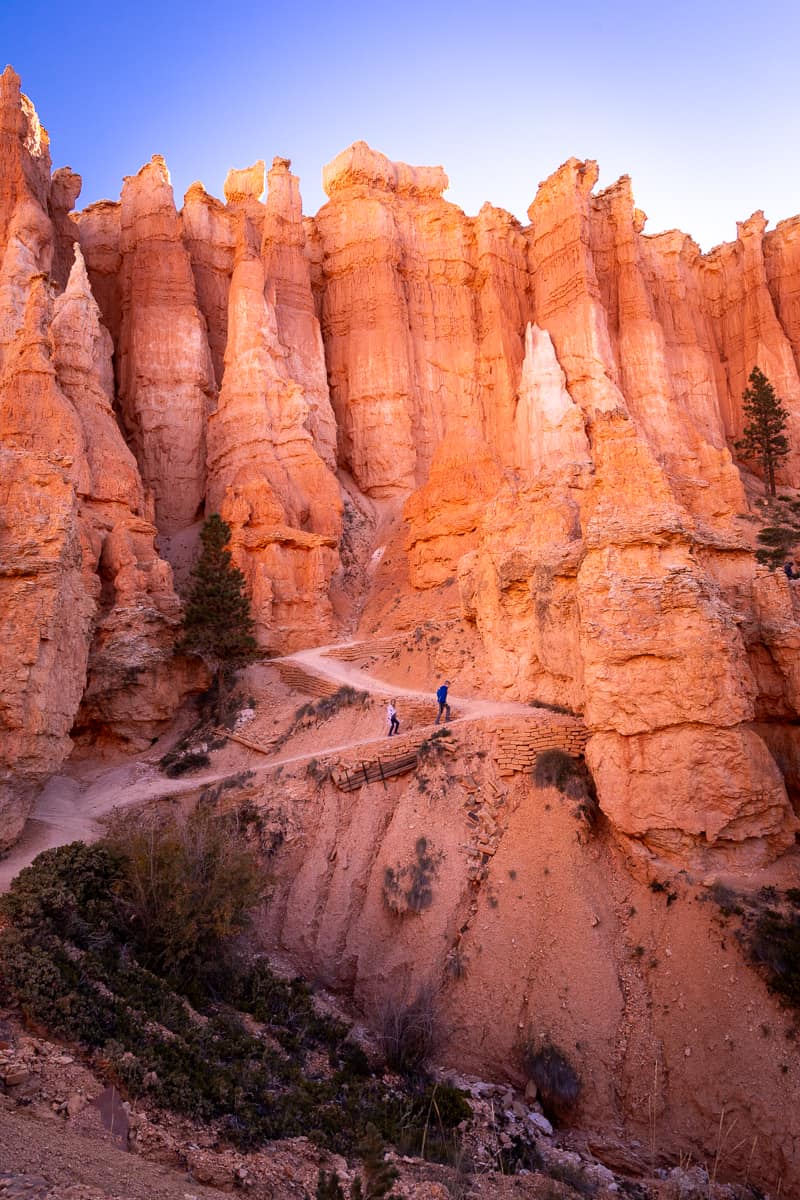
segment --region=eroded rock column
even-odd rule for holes
[[[254,247],[255,239],[244,214],[240,228],[238,259],[231,286],[224,377],[217,408],[208,422],[208,511],[218,511],[231,527],[234,556],[248,582],[259,641],[267,648],[288,649],[320,641],[330,634],[332,615],[328,592],[332,575],[337,568],[342,506],[335,477],[316,452],[308,426],[309,408],[301,385],[288,375],[286,351],[279,341],[275,311],[265,296],[264,266]]]
[[[158,155],[136,175],[126,178],[122,191],[120,235],[122,302],[118,373],[120,411],[146,487],[153,493],[157,528],[168,535],[191,525],[202,513],[205,484],[205,435],[207,418],[216,392],[205,323],[198,307],[190,259],[183,242],[166,164]]]

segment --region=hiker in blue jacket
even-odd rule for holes
[[[445,715],[445,723],[450,720],[450,707],[447,701],[448,693],[448,689],[450,684],[450,680],[445,680],[443,684],[437,689],[436,696],[438,704],[438,711],[436,719],[434,723],[438,725],[443,714]]]

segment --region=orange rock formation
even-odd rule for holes
[[[36,789],[73,747],[69,733],[76,725],[96,723],[103,733],[143,746],[171,715],[189,689],[203,683],[195,663],[175,662],[172,649],[180,612],[170,569],[153,548],[155,535],[136,460],[125,444],[115,418],[111,336],[101,323],[80,252],[76,248],[66,288],[60,296],[48,280],[54,261],[66,264],[68,258],[48,215],[49,155],[46,136],[10,68],[0,79],[0,127],[3,133],[4,188],[0,218],[6,237],[1,268],[0,425],[2,432],[2,644],[0,670],[0,850],[12,842],[20,831]],[[63,174],[56,172],[52,210],[63,212]]]
[[[192,544],[202,514],[218,509],[232,526],[234,553],[248,579],[260,641],[273,652],[333,638],[357,567],[371,587],[369,532],[402,508],[408,582],[435,615],[438,589],[458,578],[463,620],[474,627],[483,647],[485,685],[509,697],[558,704],[583,713],[591,734],[587,752],[606,813],[620,837],[642,854],[712,865],[731,854],[756,864],[794,841],[800,756],[792,724],[798,714],[798,607],[787,583],[755,566],[749,508],[763,485],[732,449],[742,429],[741,393],[752,365],[764,368],[790,410],[793,452],[781,472],[782,487],[800,486],[800,219],[784,221],[768,234],[761,213],[740,224],[737,241],[705,254],[676,230],[649,238],[627,178],[596,194],[597,165],[570,159],[540,186],[525,226],[487,203],[473,219],[444,199],[444,170],[394,163],[357,141],[323,172],[329,200],[315,218],[303,218],[298,181],[280,157],[265,176],[264,163],[228,173],[223,204],[194,183],[177,213],[166,166],[158,156],[123,183],[121,200],[70,214],[80,181],[68,168],[50,177],[47,137],[12,72],[5,73],[0,108],[5,170],[0,193],[0,356],[8,521],[5,586],[12,589],[15,633],[4,644],[9,718],[28,749],[16,758],[16,775],[37,778],[67,751],[69,729],[151,730],[187,686],[186,665],[169,664],[169,640],[179,614],[168,567],[153,548],[156,529],[167,557]],[[127,660],[148,664],[149,705],[113,682]]]

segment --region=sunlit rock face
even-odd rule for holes
[[[17,837],[38,786],[72,746],[67,735],[80,699],[85,673],[92,603],[83,586],[83,559],[78,492],[88,483],[79,418],[58,387],[48,337],[53,298],[47,280],[53,257],[52,225],[47,214],[50,168],[48,140],[29,101],[21,95],[18,78],[9,67],[0,78],[0,146],[4,163],[0,188],[0,233],[3,239],[0,267],[0,430],[2,434],[2,523],[0,533],[3,566],[0,587],[0,850]]]
[[[290,160],[275,157],[269,172],[261,251],[268,297],[275,309],[278,338],[287,351],[286,369],[290,377],[301,386],[308,409],[305,425],[311,435],[315,451],[329,467],[335,470],[337,433],[328,386],[324,346],[311,285],[311,269],[307,248],[298,178],[290,172]]]
[[[359,142],[328,165],[323,178],[330,200],[314,219],[322,258],[317,278],[332,402],[338,424],[340,457],[362,490],[373,497],[402,496],[426,481],[436,449],[446,436],[450,442],[478,431],[511,456],[513,409],[524,348],[525,319],[530,311],[525,241],[512,217],[486,206],[474,221],[441,197],[448,180],[441,168],[415,168],[391,162]]]
[[[763,236],[763,250],[768,289],[780,324],[791,345],[796,365],[800,368],[800,217],[795,217],[779,222],[775,229]]]
[[[252,251],[243,232],[230,288],[228,334],[222,389],[208,428],[209,510],[219,512],[232,528],[235,557],[249,582],[258,638],[267,649],[293,648],[313,640],[324,641],[333,633],[329,591],[332,574],[337,569],[342,507],[336,477],[315,451],[313,438],[307,427],[309,408],[302,386],[289,375],[288,356],[279,339],[276,311],[265,295],[264,262]]]
[[[198,305],[205,320],[216,385],[221,385],[227,339],[228,297],[233,266],[236,237],[233,221],[224,204],[207,193],[201,183],[195,182],[187,192],[181,213],[183,239],[188,251],[194,277]]]
[[[4,182],[0,226],[5,232],[0,280],[2,303],[0,359],[0,426],[2,473],[0,647],[0,849],[18,835],[38,787],[73,747],[71,737],[88,684],[103,688],[109,700],[102,713],[102,734],[141,745],[162,728],[188,690],[204,681],[191,663],[174,664],[172,648],[179,610],[169,567],[154,551],[155,532],[138,469],[115,420],[111,335],[101,324],[79,248],[67,255],[50,211],[65,218],[65,176],[56,172],[51,196],[47,141],[29,101],[20,94],[18,79],[7,69],[0,83],[0,127],[3,133]],[[69,173],[66,195],[76,196],[80,186]],[[68,258],[73,262],[61,294],[57,294]],[[125,718],[121,721],[118,698],[124,693]]]
[[[587,751],[612,828],[643,854],[714,864],[730,855],[761,862],[792,842],[797,824],[786,790],[800,787],[789,724],[797,717],[799,630],[789,583],[755,567],[751,505],[762,489],[755,464],[735,461],[734,442],[743,429],[741,394],[753,364],[765,369],[789,409],[793,452],[779,472],[781,488],[800,484],[800,223],[794,217],[767,234],[761,213],[739,224],[737,240],[706,255],[682,232],[647,236],[627,178],[598,194],[596,164],[569,159],[538,188],[525,225],[488,203],[472,218],[447,201],[444,169],[395,163],[358,141],[324,168],[327,202],[315,217],[303,216],[298,180],[285,157],[228,172],[222,202],[195,182],[177,211],[166,164],[158,155],[123,183],[121,197],[73,213],[81,179],[67,167],[51,174],[47,137],[12,71],[2,77],[0,129],[6,167],[0,185],[0,357],[8,574],[23,669],[7,664],[9,717],[28,740],[18,778],[39,779],[69,748],[68,732],[141,740],[153,733],[196,679],[169,654],[181,612],[165,557],[185,572],[203,516],[218,510],[231,525],[233,553],[246,577],[261,645],[278,652],[332,638],[352,615],[341,608],[343,485],[372,514],[403,512],[408,586],[436,614],[436,589],[457,580],[463,618],[481,637],[488,683],[497,694],[581,711],[592,734]]]
[[[480,271],[475,253],[486,210],[472,223],[440,198],[441,175],[401,168],[357,145],[327,168],[326,183],[331,200],[316,218],[325,257],[319,283],[342,455],[362,487],[379,495],[415,488],[405,507],[410,581],[423,590],[457,572],[465,619],[476,623],[495,682],[517,698],[557,703],[582,711],[593,734],[588,751],[605,811],[618,832],[644,853],[714,864],[731,855],[760,862],[792,844],[797,826],[780,770],[751,724],[760,704],[754,645],[761,635],[752,598],[761,578],[752,556],[745,487],[730,447],[742,430],[741,401],[746,362],[773,360],[790,407],[796,394],[788,339],[769,291],[761,250],[746,243],[764,230],[741,226],[738,244],[703,258],[690,239],[676,233],[647,238],[627,179],[595,195],[596,165],[570,160],[540,187],[523,230],[508,218],[493,277]],[[506,294],[494,311],[508,378],[495,378],[491,407],[482,381],[481,313],[503,281]],[[423,262],[425,315],[413,311],[409,284],[424,236],[449,228],[447,257],[429,245]],[[743,268],[722,292],[741,296],[727,315],[709,297],[730,256]],[[729,373],[734,320],[758,327],[765,342],[738,346],[742,369]],[[772,251],[773,291],[788,293],[795,259]],[[794,694],[786,651],[768,676],[770,693]],[[436,405],[423,385],[443,363],[450,365],[449,387],[438,388]],[[665,790],[669,745],[679,749]],[[430,337],[429,331],[447,331],[448,347]],[[792,460],[782,470],[786,484],[795,482]]]
[[[153,493],[157,528],[168,535],[192,523],[202,513],[205,484],[205,429],[216,391],[205,322],[198,308],[194,280],[165,162],[157,155],[136,174],[126,179],[122,190],[120,216],[121,321],[118,351],[119,407],[126,431],[140,466],[145,487]]]
[[[110,336],[102,325],[78,246],[65,292],[54,302],[50,333],[57,381],[80,418],[88,475],[81,506],[88,590],[100,586],[94,618],[86,687],[73,732],[93,738],[113,738],[138,748],[147,745],[174,713],[187,692],[205,685],[205,673],[199,664],[174,659],[172,648],[180,621],[180,605],[173,586],[171,568],[155,551],[156,532],[135,459],[122,437],[113,412],[113,380]]]
[[[82,178],[66,166],[55,171],[51,177],[48,205],[54,232],[53,257],[51,273],[54,282],[61,288],[65,287],[74,259],[74,245],[78,238],[77,220],[73,211],[82,186]]]

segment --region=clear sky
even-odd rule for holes
[[[637,204],[649,214],[647,233],[680,226],[706,248],[735,236],[735,223],[761,207],[771,224],[800,211],[800,54],[800,0],[504,0],[309,0],[304,4],[248,0],[0,0],[0,57],[14,66],[50,135],[54,166],[71,165],[85,179],[79,206],[101,198],[118,199],[123,175],[135,173],[155,152],[165,155],[178,201],[195,178],[220,197],[227,168],[285,155],[300,178],[306,213],[322,205],[321,167],[349,144],[361,138],[396,161],[444,166],[452,182],[447,197],[473,215],[487,199],[523,219],[539,183],[570,155],[599,160],[601,187],[630,173]]]

